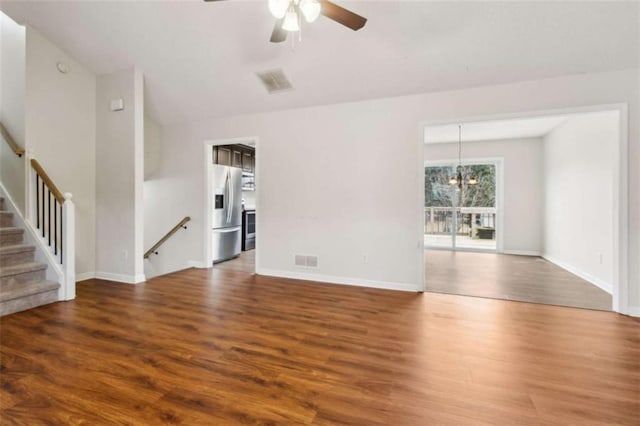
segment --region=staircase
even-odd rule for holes
[[[46,280],[46,274],[47,264],[35,262],[35,247],[23,243],[24,229],[14,227],[13,213],[5,210],[4,203],[4,198],[0,198],[0,316],[6,315],[39,306],[58,301],[58,291],[60,284],[56,282]]]

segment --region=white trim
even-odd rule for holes
[[[190,268],[206,268],[208,267],[207,264],[201,261],[200,261],[191,260],[187,261],[187,267]]]
[[[138,284],[147,281],[144,274],[135,275],[131,275],[117,274],[105,272],[95,272],[95,278],[98,279],[117,282],[121,283],[132,284]]]
[[[316,282],[328,284],[334,284],[373,288],[401,291],[414,292],[420,292],[423,290],[415,285],[404,283],[370,280],[346,277],[333,276],[303,272],[296,272],[279,270],[265,269],[256,269],[256,274],[259,275],[281,278],[285,278]]]
[[[612,294],[612,285],[609,283],[581,270],[547,255],[543,254],[542,258],[571,273],[596,286],[610,294]]]
[[[614,104],[606,104],[512,113],[501,113],[434,120],[426,120],[420,123],[422,131],[421,137],[419,137],[420,169],[418,176],[423,176],[424,171],[422,163],[424,159],[424,131],[430,126],[471,122],[505,120],[509,119],[545,117],[554,115],[581,114],[592,112],[617,111],[620,115],[620,132],[619,143],[614,147],[617,173],[614,177],[614,221],[613,225],[614,233],[612,240],[614,249],[614,266],[612,286],[612,311],[626,314],[632,308],[628,306],[629,281],[628,276],[628,235],[629,231],[628,192],[628,137],[629,130],[628,103],[616,103]],[[420,193],[417,198],[422,200],[421,206],[422,228],[424,225],[424,186],[420,184]],[[425,270],[424,257],[420,261],[420,267]],[[423,288],[427,284],[423,276]],[[423,229],[418,233],[422,237]]]
[[[627,310],[627,314],[630,316],[636,317],[640,317],[640,306],[629,306]]]
[[[501,253],[509,255],[532,256],[541,257],[542,255],[540,251],[517,250],[516,250],[505,250]]]
[[[420,190],[417,199],[418,207],[421,219],[418,224],[417,235],[419,236],[419,240],[417,244],[417,253],[416,264],[418,265],[419,287],[421,292],[425,292],[426,290],[425,251],[427,248],[424,241],[424,233],[426,216],[425,211],[425,186],[424,179],[425,173],[424,168],[425,144],[423,143],[424,139],[424,126],[420,125],[418,126],[420,134],[418,138],[421,141],[419,145],[417,160],[417,166],[420,171],[417,175],[419,179],[419,184]]]
[[[78,282],[96,278],[95,272],[84,272],[86,273],[76,274],[76,282]]]
[[[211,222],[212,212],[211,186],[211,169],[213,158],[212,146],[253,143],[255,150],[254,176],[257,183],[260,179],[260,170],[259,166],[260,162],[258,154],[259,139],[256,135],[247,137],[227,138],[219,139],[205,140],[203,146],[203,153],[204,169],[203,173],[204,185],[203,203],[204,207],[203,212],[204,223],[203,242],[203,261],[204,267],[211,267],[213,263],[213,259],[211,247],[211,234],[206,230],[211,230],[212,226]],[[259,260],[260,246],[260,239],[257,239],[256,244],[255,261],[256,267],[260,264]],[[260,199],[258,190],[256,185],[256,210],[260,209]],[[256,218],[256,230],[259,228],[260,214]]]

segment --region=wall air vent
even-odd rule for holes
[[[257,75],[260,79],[266,88],[269,93],[273,93],[290,90],[293,90],[293,87],[288,79],[284,73],[282,69],[274,69],[276,70],[271,70],[257,73]]]
[[[318,256],[314,255],[304,255],[296,254],[294,258],[294,265],[297,266],[309,268],[318,268]]]

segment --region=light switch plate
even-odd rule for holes
[[[124,110],[124,100],[121,98],[112,100],[111,99],[110,106],[111,111],[119,111]]]

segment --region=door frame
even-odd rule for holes
[[[478,164],[488,164],[495,165],[496,169],[496,185],[495,192],[497,213],[496,214],[496,249],[467,248],[461,248],[427,247],[433,250],[451,250],[465,252],[502,253],[504,250],[504,235],[503,231],[504,215],[504,157],[471,157],[461,159],[461,165]],[[459,161],[456,157],[449,159],[423,161],[423,172],[424,174],[424,167],[444,165],[450,165],[457,166]]]
[[[255,181],[259,181],[260,160],[258,154],[259,139],[256,135],[249,137],[243,137],[205,140],[203,146],[204,176],[203,189],[203,216],[204,220],[203,245],[203,251],[204,267],[208,268],[212,267],[213,259],[211,243],[211,234],[207,231],[212,229],[212,218],[213,206],[211,194],[212,190],[211,179],[211,172],[213,164],[213,147],[221,145],[247,144],[252,142],[255,149],[254,166],[254,177]],[[255,257],[255,270],[258,271],[259,259],[259,239],[256,238]],[[256,211],[259,210],[260,197],[258,195],[258,188],[256,185]],[[258,216],[256,216],[256,231],[258,228]]]
[[[614,264],[612,282],[612,311],[624,314],[629,314],[628,294],[629,290],[628,270],[628,240],[629,224],[628,167],[627,160],[628,156],[629,122],[627,102],[595,105],[510,113],[501,113],[473,116],[454,117],[436,120],[427,120],[420,123],[419,154],[418,162],[420,175],[424,181],[424,135],[428,127],[439,125],[454,124],[469,122],[494,121],[514,119],[535,118],[558,115],[582,114],[593,112],[619,112],[619,143],[612,147],[615,166],[613,184],[614,191],[613,208],[613,227],[614,231],[612,235]],[[422,291],[426,291],[426,280],[424,250],[424,184],[422,183],[418,196],[421,220],[419,232],[422,243],[417,244],[422,247],[422,253],[420,257],[420,270],[422,277]]]

